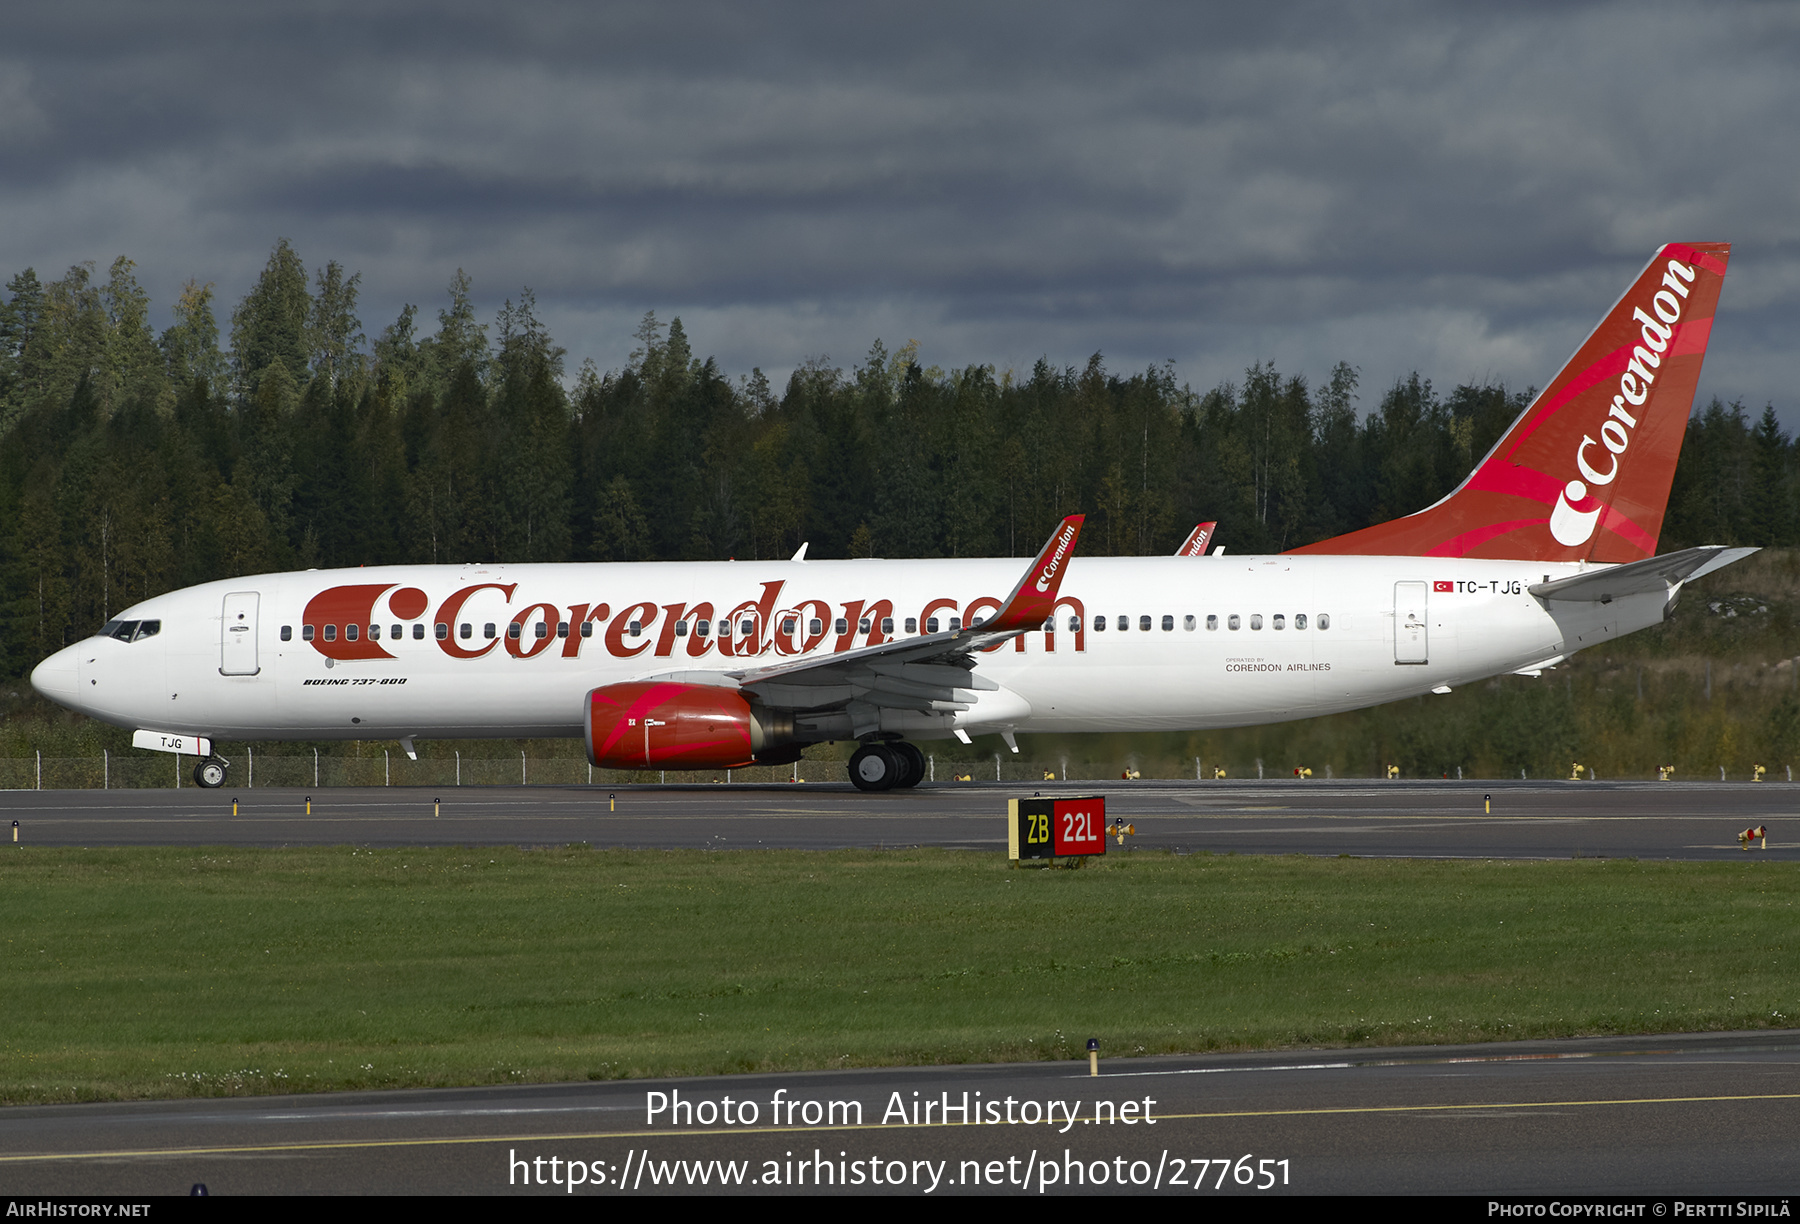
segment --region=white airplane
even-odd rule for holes
[[[1002,559],[805,561],[701,563],[403,566],[264,575],[211,583],[147,599],[34,669],[33,687],[63,705],[135,730],[137,746],[199,755],[196,781],[217,787],[227,775],[212,740],[397,739],[410,755],[416,738],[583,736],[593,764],[624,769],[717,768],[792,761],[812,742],[858,740],[849,778],[864,791],[917,784],[924,758],[911,741],[998,733],[1016,753],[1018,732],[1149,731],[1233,727],[1355,709],[1516,671],[1532,675],[1582,649],[1663,620],[1686,582],[1755,551],[1708,547],[1655,556],[1663,514],[1730,249],[1726,243],[1664,246],[1570,361],[1456,491],[1420,513],[1280,555],[1074,558],[1082,516],[1067,517],[1029,567]]]

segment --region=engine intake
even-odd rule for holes
[[[722,769],[761,763],[783,763],[797,757],[791,718],[776,718],[752,705],[738,690],[724,687],[661,681],[610,684],[588,693],[584,729],[588,759],[595,766],[623,769],[669,768]]]

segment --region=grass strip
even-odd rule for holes
[[[995,856],[946,851],[703,852],[483,849],[24,849],[0,855],[0,1102],[23,1102],[537,1081],[833,1067],[1080,1057],[1090,1035],[1111,1055],[1318,1045],[1341,1046],[1792,1026],[1799,1011],[1800,865],[1754,860],[1741,863],[1430,861],[1115,854],[1082,870],[1014,870]]]

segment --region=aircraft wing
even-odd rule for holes
[[[1544,600],[1606,602],[1624,596],[1666,591],[1747,557],[1759,549],[1701,546],[1529,586],[1530,593]]]
[[[998,690],[998,683],[977,674],[973,654],[1043,626],[1053,615],[1060,587],[1085,517],[1077,514],[1064,519],[996,614],[959,629],[895,640],[848,652],[726,673],[770,706],[801,712],[846,708],[858,733],[876,726],[881,708],[950,715],[970,709],[979,699],[978,692]]]

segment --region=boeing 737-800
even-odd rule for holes
[[[1148,731],[1242,726],[1355,709],[1511,672],[1531,672],[1664,618],[1684,584],[1753,550],[1708,547],[1655,556],[1669,490],[1729,255],[1727,243],[1664,246],[1565,366],[1461,485],[1436,505],[1400,519],[1275,556],[1204,554],[1206,530],[1174,557],[1075,558],[1082,517],[1067,517],[1029,567],[1010,560],[860,560],[779,562],[414,566],[264,575],[212,583],[147,599],[35,668],[33,686],[61,704],[137,731],[137,745],[199,755],[196,780],[211,787],[226,778],[212,740],[399,739],[520,736],[583,736],[593,764],[624,769],[715,768],[793,761],[812,742],[857,740],[849,777],[865,791],[917,784],[924,760],[911,741],[999,733],[1015,751],[1017,732]]]

